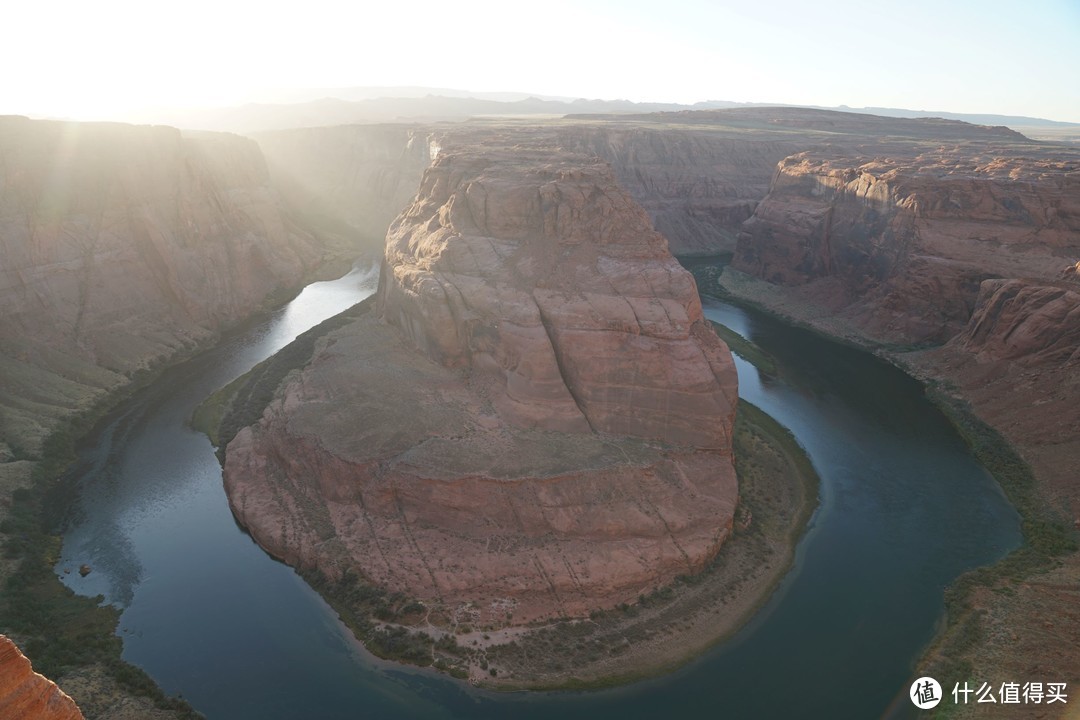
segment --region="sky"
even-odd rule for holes
[[[378,2],[245,0],[56,0],[8,4],[0,35],[0,113],[119,120],[143,109],[170,106],[226,106],[274,98],[280,89],[418,85],[484,91],[520,91],[546,95],[686,103],[721,100],[1025,115],[1080,123],[1080,0],[908,0],[892,3],[846,0],[744,0],[740,2],[671,0],[545,0],[541,2],[396,0]]]

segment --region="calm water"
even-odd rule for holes
[[[207,439],[185,425],[200,399],[282,347],[297,334],[374,292],[376,277],[372,271],[357,270],[340,280],[312,285],[270,320],[172,372],[127,404],[87,445],[74,475],[80,491],[69,516],[59,570],[93,567],[86,579],[73,572],[63,579],[80,594],[101,595],[123,609],[120,625],[126,659],[146,669],[169,693],[180,693],[211,720],[403,718],[635,718],[874,717],[907,712],[908,673],[941,616],[943,589],[959,572],[994,560],[1019,543],[1018,518],[999,490],[913,380],[871,356],[833,344],[760,315],[708,300],[706,314],[756,342],[778,360],[778,378],[761,378],[753,367],[737,359],[741,396],[760,406],[792,430],[822,476],[821,503],[797,552],[796,565],[758,616],[732,640],[674,674],[605,692],[498,695],[475,691],[436,674],[380,662],[362,650],[332,612],[289,568],[270,559],[235,525],[226,502],[218,463]]]

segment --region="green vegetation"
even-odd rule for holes
[[[748,530],[738,531],[700,573],[679,576],[670,584],[640,595],[635,603],[622,603],[608,610],[594,610],[587,620],[566,620],[539,627],[511,643],[486,648],[484,660],[509,670],[521,685],[498,684],[496,689],[571,690],[599,689],[617,686],[677,667],[695,656],[691,651],[679,659],[658,665],[642,656],[639,670],[627,671],[603,667],[605,662],[659,639],[684,637],[694,616],[703,617],[730,612],[725,604],[734,598],[746,576],[740,572],[741,561],[756,568],[773,562],[784,569],[776,555],[775,543],[791,549],[804,530],[816,505],[819,479],[809,459],[789,431],[753,404],[739,401],[733,442],[740,487],[740,505],[754,505],[753,522]],[[777,486],[784,486],[790,503],[780,498]],[[709,640],[718,643],[728,635],[721,633]],[[756,600],[758,605],[766,599],[767,593]],[[583,675],[569,675],[570,668]]]
[[[31,485],[13,492],[7,515],[0,525],[4,557],[15,562],[15,569],[0,589],[0,631],[23,639],[23,649],[34,665],[35,670],[51,678],[56,678],[73,669],[98,664],[121,688],[134,695],[149,697],[157,707],[174,711],[181,717],[201,718],[184,700],[167,697],[146,673],[121,659],[122,641],[115,633],[119,618],[119,611],[110,606],[99,606],[103,598],[87,598],[75,594],[57,579],[54,569],[60,550],[60,538],[50,532],[46,511],[50,494],[55,490],[60,475],[74,459],[75,439],[89,430],[94,413],[88,413],[66,424],[48,437],[33,472]]]
[[[761,372],[774,377],[777,373],[777,368],[774,358],[751,341],[736,333],[725,326],[712,321],[713,327],[717,334],[727,344],[731,351],[750,363]]]
[[[1060,557],[1078,550],[1077,533],[1049,508],[1040,495],[1032,470],[1000,434],[975,416],[968,404],[942,391],[937,383],[931,383],[926,394],[946,415],[969,445],[974,456],[995,478],[1021,517],[1024,544],[994,565],[978,568],[959,577],[945,592],[946,627],[931,651],[935,658],[926,665],[925,671],[945,683],[970,679],[972,664],[964,656],[983,636],[982,613],[971,604],[973,593],[979,588],[1008,587],[1036,574],[1055,567]]]
[[[532,689],[584,689],[617,686],[672,667],[693,657],[691,652],[674,664],[657,667],[644,663],[640,672],[602,671],[603,663],[661,636],[676,636],[690,626],[688,616],[717,614],[739,591],[744,560],[754,570],[777,559],[770,544],[778,538],[790,548],[801,534],[816,504],[818,476],[793,435],[760,409],[740,401],[735,428],[735,447],[741,487],[747,496],[739,501],[755,503],[754,528],[728,542],[743,544],[740,553],[727,553],[726,547],[701,573],[677,577],[671,584],[641,594],[635,602],[592,612],[588,619],[569,619],[538,626],[515,641],[483,647],[454,637],[478,631],[488,640],[487,628],[451,620],[445,607],[425,604],[377,586],[353,571],[333,580],[314,568],[301,571],[302,578],[330,604],[349,629],[373,654],[386,659],[439,669],[459,678],[467,678],[470,666],[497,680],[509,671]],[[778,498],[773,486],[793,483],[788,500]],[[569,669],[581,669],[595,677],[569,677]],[[496,688],[509,691],[517,687],[499,683]],[[253,380],[273,377],[268,371]],[[775,463],[787,468],[777,473]],[[720,642],[724,634],[711,639]]]
[[[190,422],[193,429],[206,434],[216,449],[223,446],[220,440],[220,430],[225,415],[230,411],[233,399],[248,380],[248,374],[239,377],[213,393],[209,396],[195,409]]]
[[[803,502],[799,503],[794,521],[790,524],[789,537],[792,542],[801,536],[817,505],[820,479],[808,456],[791,431],[779,423],[770,415],[751,403],[740,399],[735,423],[735,464],[740,483],[740,504],[746,495],[753,492],[760,483],[755,476],[759,472],[756,461],[759,453],[754,451],[751,443],[754,439],[772,446],[781,452],[787,462],[791,464],[798,479],[802,482]],[[757,526],[761,527],[762,523],[758,521]]]
[[[398,593],[389,593],[384,589],[373,585],[354,572],[347,572],[334,581],[315,569],[300,573],[306,582],[331,605],[345,624],[370,652],[379,657],[420,666],[435,666],[456,676],[467,676],[465,663],[468,652],[459,645],[452,634],[447,633],[436,639],[426,631],[415,631],[408,627],[419,623],[426,614],[425,606]]]

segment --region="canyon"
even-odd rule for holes
[[[996,450],[984,455],[993,472],[1013,477],[1006,489],[1025,517],[1029,546],[1013,561],[1028,574],[985,575],[951,611],[952,629],[965,626],[984,638],[973,646],[949,631],[924,659],[924,669],[963,666],[976,676],[1009,675],[1026,676],[1050,670],[1065,678],[1080,678],[1080,658],[1075,609],[1080,598],[1080,557],[1076,553],[1076,530],[1080,528],[1080,487],[1075,478],[1076,459],[1080,456],[1080,280],[1075,269],[1080,253],[1080,155],[1074,148],[1004,139],[950,144],[886,141],[865,148],[804,151],[780,162],[768,193],[741,231],[731,267],[719,282],[736,295],[827,334],[872,349],[931,385],[946,407],[962,407],[1002,436],[989,443],[1008,443],[1020,453],[1015,460],[1002,459]]]
[[[48,435],[154,369],[212,343],[228,329],[286,296],[327,261],[362,252],[384,258],[377,301],[317,340],[313,353],[277,386],[272,401],[224,447],[226,484],[234,514],[268,552],[292,565],[336,579],[357,572],[376,585],[475,625],[496,627],[571,617],[634,600],[708,564],[731,533],[738,499],[730,445],[736,382],[729,352],[704,321],[695,283],[671,255],[733,255],[716,288],[847,341],[875,350],[963,403],[1010,442],[1033,470],[1039,502],[1069,526],[1080,516],[1080,491],[1074,477],[1080,429],[1080,151],[1031,141],[1007,129],[780,107],[540,121],[477,120],[455,125],[380,125],[293,129],[240,136],[145,127],[0,118],[0,298],[0,478],[6,495],[27,486]],[[1066,552],[1037,577],[976,591],[971,602],[994,630],[964,658],[986,674],[1003,661],[1015,677],[1033,677],[1048,662],[1080,683],[1075,616],[1080,560]],[[1023,636],[1023,653],[1005,651],[1015,636]]]
[[[223,134],[183,135],[174,128],[43,121],[6,116],[0,119],[0,297],[5,311],[0,319],[0,455],[5,460],[28,460],[39,456],[44,439],[63,421],[88,410],[138,374],[213,342],[224,331],[295,288],[329,254],[312,235],[298,228],[285,213],[257,145],[251,140]]]
[[[914,370],[953,384],[984,418],[1024,451],[1057,509],[1071,519],[1080,514],[1080,497],[1067,458],[1076,457],[1080,417],[1077,413],[1080,328],[1080,278],[1075,270],[1080,251],[1080,152],[1064,147],[1002,139],[951,146],[889,141],[853,152],[806,151],[780,162],[769,193],[742,228],[731,269],[781,288],[785,307],[802,306],[791,313],[829,333],[902,354]]]
[[[185,135],[174,128],[33,120],[22,117],[0,117],[0,338],[0,512],[5,548],[0,570],[5,596],[0,629],[24,643],[51,644],[41,634],[72,632],[77,636],[100,624],[92,602],[74,604],[58,617],[49,614],[68,601],[51,571],[57,541],[42,530],[55,522],[34,516],[51,508],[43,494],[72,455],[73,444],[115,399],[153,376],[160,369],[216,342],[229,329],[280,303],[337,251],[334,245],[299,227],[289,215],[271,181],[260,150],[253,140],[222,134]],[[105,640],[98,638],[58,680],[97,714],[107,707],[111,717],[177,717],[136,696],[112,676],[139,677],[118,663],[108,663]],[[79,612],[94,618],[80,629]],[[27,607],[26,596],[35,597],[33,612]]]
[[[351,571],[418,602],[486,627],[578,616],[626,602],[706,566],[731,531],[737,493],[731,450],[737,379],[729,351],[704,320],[693,279],[675,260],[641,208],[619,188],[609,167],[591,156],[560,153],[535,141],[505,146],[444,137],[415,198],[389,228],[376,309],[322,339],[301,373],[285,380],[257,424],[241,429],[225,450],[225,482],[236,517],[262,545],[287,562],[335,576]]]

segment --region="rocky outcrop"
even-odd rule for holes
[[[925,144],[893,143],[880,144],[875,155],[809,152],[786,158],[778,167],[770,192],[744,226],[734,261],[735,268],[771,282],[801,288],[807,299],[850,319],[870,337],[899,343],[941,343],[959,333],[973,313],[981,281],[994,277],[1058,278],[1064,257],[1080,255],[1080,156],[1052,154],[1033,146],[961,145],[927,148]]]
[[[568,151],[595,156],[609,163],[619,183],[647,211],[655,227],[668,239],[671,252],[677,255],[710,254],[733,251],[738,229],[766,194],[777,161],[806,147],[806,140],[795,141],[777,133],[759,137],[743,137],[696,129],[657,129],[601,123],[577,122],[516,128],[518,136],[540,136]],[[503,136],[502,128],[381,125],[355,125],[336,127],[317,127],[255,134],[268,159],[277,184],[287,201],[327,234],[350,238],[362,249],[380,251],[390,222],[412,201],[423,172],[441,138],[450,143],[456,137]]]
[[[417,200],[390,229],[379,294],[380,312],[433,359],[449,367],[467,365],[492,378],[491,397],[501,415],[523,426],[629,435],[696,447],[730,449],[730,422],[710,423],[729,414],[734,404],[734,372],[725,346],[705,324],[693,279],[669,254],[664,238],[651,228],[647,215],[616,185],[606,164],[584,158],[556,167],[519,166],[517,159],[486,154],[460,156],[445,153],[425,175]]]
[[[0,716],[6,720],[82,720],[83,715],[73,700],[47,678],[33,671],[30,661],[22,654],[17,646],[6,636],[0,635]]]
[[[234,513],[261,545],[294,565],[318,567],[331,577],[353,568],[381,586],[467,616],[482,624],[517,624],[552,616],[578,616],[636,598],[678,575],[697,571],[714,555],[730,531],[737,495],[730,440],[736,394],[734,367],[728,350],[703,320],[693,279],[675,262],[641,209],[618,187],[607,164],[540,145],[478,147],[446,138],[415,199],[390,228],[376,312],[326,336],[309,365],[284,383],[259,423],[241,430],[227,447],[224,477]]]
[[[1049,363],[1069,364],[1080,363],[1080,287],[1071,288],[1060,285],[1034,284],[1020,280],[989,280],[982,283],[975,310],[967,327],[957,338],[958,344],[981,360],[1015,360],[1026,365]]]
[[[134,373],[216,337],[222,329],[251,315],[272,295],[294,287],[322,257],[313,237],[295,228],[284,214],[256,143],[236,136],[203,134],[189,138],[168,127],[38,121],[11,117],[0,118],[0,304],[0,367],[7,382],[0,385],[0,436],[30,455],[59,418],[89,405],[106,391],[128,381]]]
[[[975,142],[936,144],[884,141],[867,146],[874,154],[838,150],[802,153],[785,159],[779,166],[770,191],[745,226],[734,261],[737,269],[786,288],[786,306],[804,305],[803,315],[823,330],[903,346],[932,344],[936,349],[906,356],[903,362],[932,378],[949,381],[971,402],[977,414],[1020,448],[1042,482],[1042,491],[1071,517],[1079,510],[1073,471],[1080,430],[1078,364],[1080,354],[1080,293],[1075,268],[1080,252],[1080,153],[1071,148],[1030,143]]]

